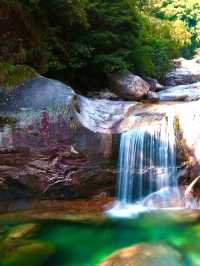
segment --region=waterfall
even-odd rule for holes
[[[170,187],[175,188],[177,187],[176,174],[176,151],[175,142],[174,119],[174,114],[168,114],[160,119],[159,121],[155,120],[148,122],[148,124],[144,122],[142,117],[137,118],[137,126],[130,131],[123,133],[121,137],[119,156],[119,172],[118,195],[118,200],[122,203],[131,203],[135,201],[140,201],[145,197],[157,191]]]

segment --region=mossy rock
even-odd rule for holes
[[[26,65],[15,65],[5,62],[0,62],[0,93],[4,94],[5,95],[9,94],[15,87],[32,78],[36,76],[37,75],[36,71],[32,68]]]
[[[36,231],[39,229],[39,225],[35,223],[27,223],[29,224],[24,224],[15,226],[12,228],[8,234],[7,239],[18,239],[30,236]]]
[[[3,253],[1,253],[1,258],[0,258],[2,266],[28,266],[26,265],[33,266],[38,266],[42,265],[54,254],[55,250],[54,246],[50,244],[38,241],[27,241],[23,242],[20,244],[16,241],[11,241],[13,242],[13,246],[9,245],[5,245],[4,248]]]

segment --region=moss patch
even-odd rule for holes
[[[5,62],[0,62],[0,91],[1,89],[4,94],[7,94],[12,91],[13,88],[27,80],[36,76],[37,75],[36,71],[32,68],[26,65],[15,65]]]

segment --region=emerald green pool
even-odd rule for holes
[[[0,265],[5,266],[95,266],[108,256],[118,249],[140,243],[166,244],[177,250],[181,255],[183,259],[183,265],[191,266],[196,266],[200,265],[200,213],[196,212],[189,212],[174,211],[170,212],[155,212],[143,214],[136,218],[128,219],[115,219],[111,218],[101,219],[78,219],[73,221],[66,218],[65,220],[40,220],[28,221],[28,223],[37,223],[37,230],[34,230],[26,235],[20,236],[16,235],[9,237],[10,232],[20,224],[25,224],[25,221],[21,222],[10,219],[0,219]],[[38,249],[37,242],[47,247],[47,254],[43,256],[43,250]],[[20,249],[20,245],[24,246],[28,245],[32,245],[30,249]],[[37,257],[38,252],[42,254]]]

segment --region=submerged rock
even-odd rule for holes
[[[39,229],[39,225],[34,223],[30,223],[26,224],[18,225],[14,227],[10,230],[8,234],[7,239],[19,239],[25,237],[27,237],[31,235],[36,231]]]
[[[8,243],[4,245],[0,249],[1,254],[0,255],[1,265],[10,266],[18,266],[16,265],[25,266],[41,266],[54,254],[55,250],[54,246],[51,245],[43,242],[35,241],[29,241],[19,242],[13,241],[13,242],[8,244]]]
[[[153,245],[155,244],[149,244],[143,243],[145,244],[140,244],[130,247],[122,249],[116,252],[108,258],[103,262],[98,265],[101,266],[158,266],[156,265],[163,266],[181,266],[182,264],[182,260],[181,256],[177,251],[170,247],[166,245],[159,244]]]
[[[119,95],[125,99],[134,100],[141,100],[147,98],[148,93],[150,89],[150,85],[144,80],[138,76],[135,75],[130,72],[128,72],[124,74],[113,74],[109,75],[110,81],[111,79],[111,84],[114,91]]]

